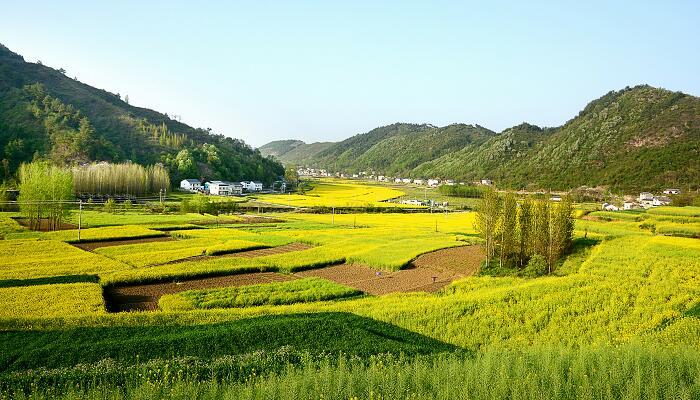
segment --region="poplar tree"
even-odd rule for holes
[[[503,201],[501,231],[501,262],[508,264],[514,257],[517,253],[517,234],[516,230],[517,226],[517,201],[515,196],[512,192],[508,192],[504,197]]]
[[[529,198],[525,198],[521,204],[518,217],[519,237],[518,235],[519,243],[519,265],[522,269],[526,265],[528,260],[532,254],[532,209],[533,205],[531,200]]]
[[[532,232],[533,254],[538,254],[546,258],[548,254],[549,246],[549,223],[550,215],[549,205],[547,201],[540,200],[535,203],[532,219]]]
[[[485,242],[486,252],[486,265],[488,269],[490,261],[495,257],[495,242],[498,222],[500,215],[500,203],[498,195],[493,188],[489,188],[484,191],[483,196],[478,206],[475,223],[475,227]]]

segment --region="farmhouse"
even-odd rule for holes
[[[652,202],[653,206],[663,206],[668,205],[671,203],[671,199],[667,196],[655,196]]]
[[[429,187],[430,186],[433,187],[437,186],[440,182],[440,180],[438,179],[428,179],[427,183]]]
[[[222,196],[226,196],[231,194],[231,187],[229,183],[221,181],[210,181],[206,186],[210,194]]]
[[[623,205],[623,209],[626,210],[631,210],[636,209],[639,207],[637,203],[633,202],[624,202]]]
[[[451,186],[455,185],[455,184],[454,180],[449,179],[445,181],[444,184],[447,185]]]
[[[415,199],[408,199],[410,200],[405,200],[401,201],[401,204],[411,205],[415,206],[419,206],[423,205],[423,202],[419,200]]]
[[[233,195],[239,195],[243,194],[243,185],[242,185],[239,183],[229,183],[230,187],[230,194]]]
[[[551,201],[559,202],[563,200],[562,199],[560,195],[553,195],[548,199]]]
[[[263,187],[262,183],[258,181],[242,181],[241,184],[243,188],[250,192],[262,191]]]
[[[603,203],[602,208],[603,210],[608,211],[618,211],[619,209],[620,208],[612,204],[607,203]]]
[[[395,178],[394,181],[396,183],[401,183],[402,181],[402,179],[400,178]]]
[[[203,190],[203,187],[201,183],[198,179],[185,179],[180,182],[180,189],[195,192]]]
[[[662,192],[665,194],[680,194],[681,192],[681,190],[680,189],[670,188],[671,189],[666,189]]]
[[[483,185],[487,185],[489,186],[493,184],[493,181],[489,179],[481,179],[480,183]]]
[[[424,180],[422,179],[415,179],[414,178],[413,183],[417,185],[422,185],[424,184]]]
[[[407,184],[411,183],[411,179],[407,178],[403,178],[402,181],[402,183]]]

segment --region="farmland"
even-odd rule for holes
[[[553,397],[617,397],[694,398],[700,391],[693,377],[700,366],[700,325],[698,303],[700,296],[700,240],[693,237],[700,220],[693,208],[666,207],[648,212],[622,213],[590,212],[575,220],[573,249],[550,275],[531,278],[516,272],[490,276],[479,272],[484,255],[473,212],[437,213],[286,213],[252,223],[209,223],[214,216],[130,214],[118,226],[108,222],[108,212],[95,217],[101,226],[82,230],[79,244],[75,230],[36,232],[16,227],[8,212],[4,215],[6,238],[0,241],[0,342],[7,351],[0,356],[0,391],[51,397],[57,394],[98,397],[100,393],[143,394],[178,398],[230,396],[247,397],[283,393],[277,397],[396,397],[398,393],[414,393],[416,398],[493,397],[490,391],[509,398],[533,398],[544,392]],[[318,198],[337,196],[330,191]],[[41,391],[51,386],[57,393]]]

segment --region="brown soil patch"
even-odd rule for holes
[[[252,258],[284,253],[304,250],[312,248],[312,246],[306,244],[300,243],[291,243],[289,244],[275,247],[253,250],[239,252],[228,254],[228,256],[231,256],[247,258]]]
[[[448,248],[424,254],[418,257],[413,261],[413,265],[420,268],[427,268],[439,271],[447,272],[451,272],[461,276],[470,276],[476,273],[485,257],[485,252],[482,246],[462,246],[460,247]]]
[[[297,277],[270,272],[261,272],[195,279],[166,283],[146,284],[118,287],[110,287],[105,289],[104,296],[107,310],[111,312],[134,311],[152,311],[158,309],[158,300],[164,295],[177,293],[189,290],[241,286],[286,281],[297,279]]]
[[[57,230],[66,230],[77,229],[77,225],[72,224],[64,222],[62,222],[54,229],[50,229],[53,228],[49,226],[49,220],[43,217],[39,222],[39,226],[32,229],[29,225],[29,221],[24,218],[15,218],[16,221],[21,225],[30,229],[37,231],[45,232]]]
[[[171,241],[175,239],[169,236],[161,236],[159,237],[153,237],[134,239],[111,240],[107,241],[88,242],[76,243],[72,243],[72,245],[81,249],[88,251],[92,251],[98,248],[104,247],[125,245],[147,243],[152,242],[156,242]]]
[[[420,256],[406,269],[393,272],[377,271],[365,266],[352,264],[343,264],[299,272],[294,275],[301,277],[318,277],[356,288],[366,293],[380,295],[397,292],[409,292],[413,291],[434,292],[445,286],[454,280],[467,276],[473,275],[477,270],[484,255],[481,246],[465,246],[461,247],[440,250]]]

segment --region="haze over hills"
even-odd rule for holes
[[[700,98],[682,93],[643,85],[611,92],[589,103],[578,115],[559,127],[544,128],[524,123],[497,133],[476,125],[455,124],[443,127],[399,123],[374,129],[320,149],[297,141],[279,141],[260,147],[261,154],[274,156],[284,163],[301,164],[351,173],[369,170],[392,176],[449,178],[468,181],[484,178],[494,179],[501,187],[520,188],[566,189],[583,185],[592,186],[603,185],[622,190],[657,189],[668,186],[697,188],[700,184]],[[298,153],[305,153],[305,159],[292,157]]]
[[[90,161],[131,161],[143,164],[163,163],[170,170],[172,182],[184,178],[225,179],[229,180],[252,179],[271,181],[284,173],[280,164],[263,156],[240,140],[212,133],[208,130],[193,128],[156,111],[130,105],[127,98],[85,84],[65,76],[63,72],[37,63],[28,63],[19,55],[0,45],[0,153],[0,159],[6,160],[5,175],[11,175],[21,162],[30,161],[37,156],[47,158],[60,164],[71,164]]]

